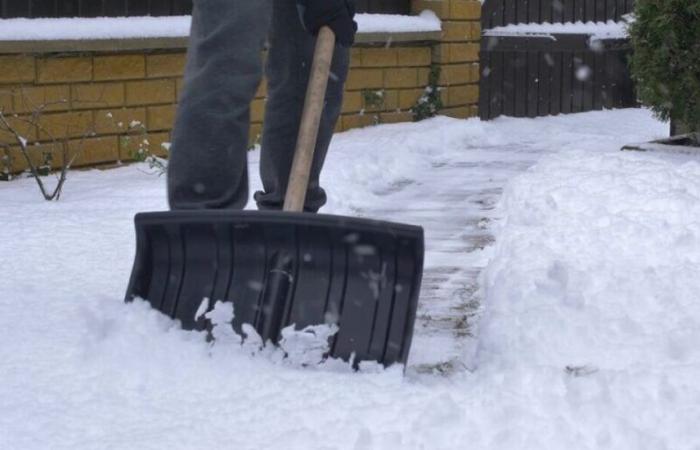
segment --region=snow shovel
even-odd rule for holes
[[[284,328],[292,326],[297,330],[316,325],[336,325],[339,331],[329,339],[328,356],[354,362],[376,361],[386,366],[406,362],[410,348],[423,269],[424,242],[422,227],[374,220],[302,212],[335,41],[333,32],[324,26],[319,33],[292,168],[283,211],[187,210],[140,213],[136,215],[136,257],[125,301],[141,298],[146,300],[156,309],[180,321],[183,328],[203,330],[208,326],[202,313],[213,308],[216,301],[232,302],[234,310],[233,328],[240,334],[244,323],[252,325],[265,342],[279,343]]]

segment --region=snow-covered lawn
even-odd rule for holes
[[[236,345],[208,345],[200,334],[182,331],[142,303],[126,305],[121,302],[133,256],[132,215],[139,210],[164,209],[164,179],[145,173],[145,166],[73,172],[60,203],[42,202],[31,179],[0,184],[0,331],[0,449],[295,449],[299,448],[384,449],[691,449],[700,447],[700,276],[700,158],[619,152],[620,145],[662,136],[667,128],[641,109],[536,119],[501,119],[487,123],[439,118],[417,124],[386,125],[337,135],[324,176],[331,195],[326,212],[393,218],[391,210],[441,201],[450,186],[503,184],[505,191],[498,208],[487,213],[496,244],[469,256],[451,252],[454,266],[483,260],[483,302],[471,351],[463,354],[465,369],[445,376],[395,368],[354,374],[341,365],[305,369],[262,354],[252,357]],[[427,266],[443,264],[451,253],[428,239]],[[443,206],[445,222],[460,217],[462,205],[452,199]],[[471,178],[470,166],[479,168],[479,180]],[[257,154],[251,154],[251,170],[256,171]],[[489,151],[499,156],[498,165],[488,159]]]

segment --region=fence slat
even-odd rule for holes
[[[552,22],[552,0],[540,0],[540,15],[539,19],[541,23],[547,22],[550,23]]]
[[[554,23],[560,23],[565,22],[564,17],[565,6],[563,1],[559,0],[553,0],[551,7],[551,21]],[[566,2],[569,3],[571,2]]]
[[[143,0],[127,0],[127,16],[141,16],[148,15],[149,10],[148,9],[148,2]]]
[[[487,52],[481,51],[480,64],[481,69],[480,82],[479,112],[481,119],[487,120],[493,118],[490,114],[490,103],[492,82],[491,81],[491,75],[492,71],[491,64],[491,56],[494,52]]]
[[[616,4],[617,8],[616,7],[617,18],[618,20],[624,15],[631,10],[629,8],[628,10],[628,5],[626,0],[617,0]]]
[[[105,16],[115,17],[116,16],[126,16],[126,4],[125,0],[105,0],[104,5],[104,12]]]
[[[623,107],[626,105],[637,105],[635,88],[631,77],[623,76],[622,75],[628,66],[629,53],[622,51],[618,51],[616,53],[617,69],[615,73],[618,86],[617,92],[619,96],[619,104]]]
[[[562,90],[563,85],[562,74],[562,52],[551,53],[553,64],[551,72],[550,91],[550,114],[555,115],[559,114],[561,112]]]
[[[614,55],[613,52],[606,52],[602,54],[603,62],[604,83],[602,97],[602,104],[603,108],[610,109],[614,107],[614,93],[615,87],[614,74],[611,69],[613,62]]]
[[[30,13],[30,4],[27,0],[22,1],[16,0],[9,0],[9,2],[5,0],[4,11],[5,17],[11,18],[18,17],[27,17]]]
[[[584,55],[584,63],[587,68],[588,77],[584,79],[583,86],[584,84],[584,95],[583,110],[586,111],[594,110],[595,76],[595,58],[593,52],[586,52]]]
[[[481,17],[481,23],[482,29],[486,29],[493,28],[494,26],[492,18],[492,14],[494,7],[494,0],[490,0],[482,4]]]
[[[540,23],[540,0],[528,0],[528,23]]]
[[[505,25],[505,19],[504,21],[505,11],[505,1],[503,0],[493,1],[493,9],[490,15],[490,19],[493,26],[498,26]]]
[[[539,67],[538,63],[539,57],[539,52],[533,51],[529,51],[527,54],[527,72],[528,76],[527,83],[527,117],[538,117],[539,89]]]
[[[513,0],[517,2],[517,23],[528,23],[528,15],[529,11],[528,0]]]
[[[57,15],[60,17],[79,17],[79,0],[62,0],[58,2]]]
[[[515,117],[525,117],[527,113],[527,99],[528,77],[527,65],[528,57],[528,53],[523,51],[516,54],[515,63],[516,70],[515,71]]]
[[[568,0],[564,2],[563,14],[562,17],[562,22],[566,23],[567,22],[571,22],[575,21],[575,4],[574,0]]]
[[[491,80],[493,88],[491,92],[491,102],[489,115],[492,117],[496,117],[503,114],[503,95],[504,97],[503,89],[504,67],[504,52],[494,52],[491,62],[492,73],[491,76]]]
[[[164,15],[172,15],[172,2],[169,0],[149,0],[149,8],[148,6],[149,15],[155,16]]]
[[[515,67],[514,63],[516,59],[516,52],[504,52],[504,63],[503,68],[504,72],[503,81],[503,114],[507,116],[513,116],[515,113],[515,100],[514,96],[515,88]]]
[[[571,112],[574,113],[583,111],[583,84],[578,75],[579,70],[583,64],[583,55],[579,52],[575,52],[573,60],[573,69],[572,92],[572,103]]]
[[[595,0],[586,0],[585,5],[585,10],[584,21],[588,22],[591,21],[595,21],[596,19],[596,5],[597,1]]]
[[[541,52],[538,64],[538,115],[541,116],[550,114],[550,101],[552,85],[551,74],[552,70],[553,60],[549,52]]]
[[[363,11],[368,9],[369,7],[369,0],[356,0],[356,3],[355,3],[357,11]]]
[[[617,21],[618,19],[617,8],[616,0],[607,0],[606,3],[606,16],[607,20],[612,20]]]
[[[503,23],[504,25],[517,23],[517,0],[505,0],[504,5],[504,18]]]
[[[81,17],[98,17],[104,15],[104,4],[103,0],[81,0],[79,6],[79,13]]]
[[[170,14],[175,15],[181,15],[190,14],[192,9],[192,0],[172,0],[170,8]]]
[[[596,17],[595,21],[607,21],[608,19],[607,12],[608,14],[607,7],[607,0],[597,0],[596,3],[596,12],[595,17]],[[610,17],[611,21],[614,17]]]
[[[604,103],[604,97],[606,94],[606,88],[607,82],[605,66],[606,59],[604,52],[598,52],[593,54],[594,68],[594,82],[593,91],[594,95],[593,100],[593,108],[596,110],[602,110]]]
[[[56,16],[56,0],[32,0],[31,5],[31,17],[52,17]]]
[[[567,114],[572,112],[573,98],[573,81],[574,73],[573,52],[562,52],[562,74],[561,97],[561,113]]]
[[[588,0],[575,0],[574,9],[574,21],[585,21],[585,2]]]

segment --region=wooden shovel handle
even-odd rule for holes
[[[325,96],[335,44],[335,35],[331,29],[324,26],[319,30],[305,100],[295,151],[293,163],[287,188],[283,210],[286,211],[299,212],[303,211],[320,121],[324,106]]]

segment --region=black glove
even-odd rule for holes
[[[305,29],[313,35],[316,35],[321,27],[325,25],[330,27],[336,35],[336,39],[338,43],[346,47],[350,47],[354,42],[354,37],[357,30],[357,23],[353,20],[355,12],[354,0],[297,0],[297,5],[302,23]]]

